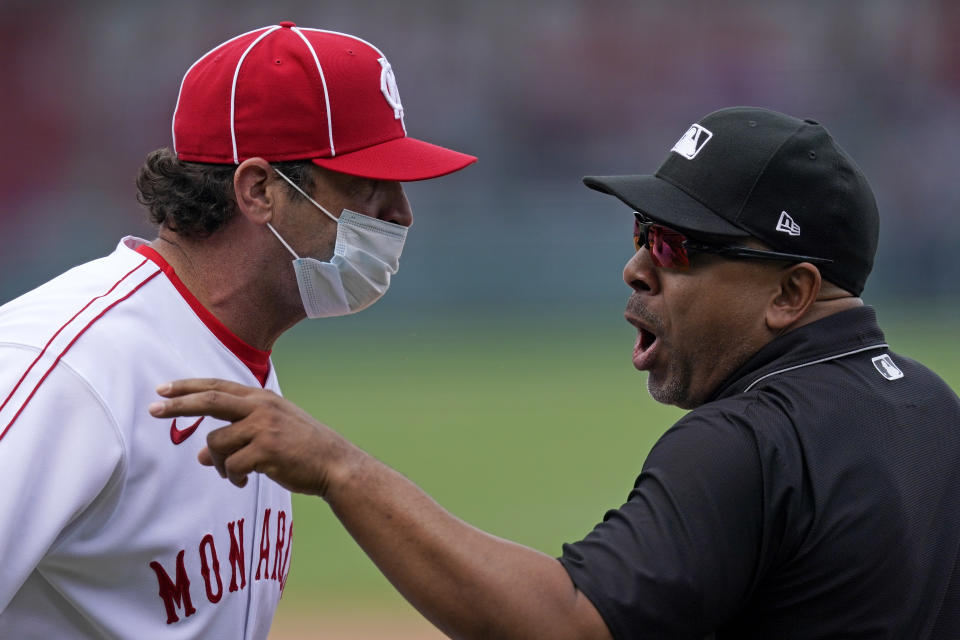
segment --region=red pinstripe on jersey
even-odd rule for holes
[[[159,269],[155,270],[129,292],[109,305],[82,328],[76,334],[57,356],[37,383],[9,422],[0,433],[0,441],[3,438],[26,407],[39,388],[59,362],[83,333],[113,307],[125,300],[160,273]],[[0,406],[0,411],[2,411],[34,367],[39,362],[55,339],[78,317],[95,302],[110,295],[117,287],[149,261],[145,259],[122,277],[106,292],[93,298],[57,330],[44,346],[9,393]]]

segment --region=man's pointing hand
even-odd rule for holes
[[[326,496],[331,481],[338,471],[345,468],[349,458],[361,459],[362,453],[341,436],[274,392],[219,379],[183,379],[161,385],[156,391],[166,399],[150,404],[150,414],[159,418],[206,415],[233,423],[207,433],[207,446],[199,452],[198,459],[202,464],[215,467],[220,475],[239,487],[245,486],[248,474],[255,471],[264,474],[291,491]]]

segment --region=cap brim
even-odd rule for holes
[[[750,234],[726,220],[677,187],[654,175],[621,175],[619,176],[588,176],[583,178],[584,184],[589,188],[615,196],[629,206],[642,213],[649,218],[672,228],[713,236],[723,236],[744,237]]]
[[[439,177],[462,169],[476,161],[476,157],[408,137],[401,137],[359,150],[327,158],[316,158],[311,161],[321,167],[346,174],[375,179],[397,181],[415,181]]]

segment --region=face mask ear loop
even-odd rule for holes
[[[279,234],[273,227],[269,222],[265,224],[270,230],[285,247],[294,257],[295,259],[299,259],[299,257],[295,251],[291,247]]]
[[[297,191],[318,208],[332,220],[338,223],[338,219],[329,212],[289,178],[280,171],[274,167],[274,171],[279,175]]]

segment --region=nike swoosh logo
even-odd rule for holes
[[[182,430],[177,428],[177,421],[175,418],[173,421],[170,428],[170,438],[174,445],[179,445],[192,435],[196,430],[204,418],[205,417],[201,417],[190,426]]]

